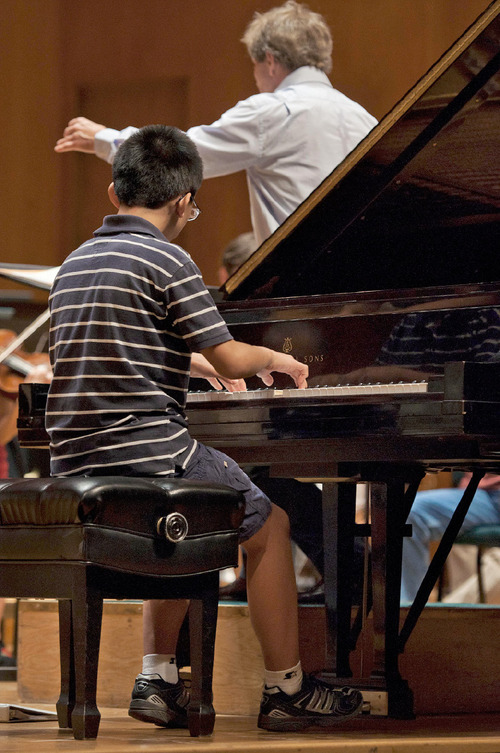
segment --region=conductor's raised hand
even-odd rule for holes
[[[56,143],[54,150],[59,153],[71,151],[78,151],[88,153],[95,153],[94,139],[97,132],[104,129],[106,126],[94,122],[84,117],[80,116],[70,120],[64,131],[63,136]]]

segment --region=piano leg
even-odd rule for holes
[[[326,645],[326,669],[323,675],[324,679],[333,681],[339,677],[348,678],[352,676],[349,659],[353,648],[350,634],[351,624],[352,591],[354,548],[356,484],[351,483],[324,482],[323,487],[323,521]]]
[[[373,598],[373,666],[370,679],[370,685],[387,690],[387,714],[393,718],[413,718],[413,695],[407,683],[399,673],[398,661],[399,653],[398,648],[402,551],[402,544],[405,533],[405,510],[404,503],[405,487],[403,479],[390,479],[384,482],[371,483],[372,578]]]

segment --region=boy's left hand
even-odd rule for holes
[[[229,379],[218,374],[217,372],[207,359],[201,353],[192,353],[191,360],[191,376],[197,378],[203,378],[207,380],[215,390],[221,390],[225,388],[230,392],[246,391],[246,384],[244,379]]]

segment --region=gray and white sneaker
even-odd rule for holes
[[[128,713],[132,717],[141,721],[153,723],[159,726],[175,728],[187,728],[187,709],[190,699],[189,693],[180,679],[175,685],[164,681],[159,674],[149,675],[139,674],[135,681]]]
[[[331,686],[311,676],[304,675],[302,686],[298,692],[292,695],[288,695],[276,687],[264,687],[258,722],[259,728],[271,731],[297,731],[313,726],[329,727],[334,726],[359,714],[362,710],[363,700],[361,692],[352,688],[346,687],[339,689]]]

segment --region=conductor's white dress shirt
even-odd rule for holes
[[[333,88],[326,74],[314,67],[303,66],[290,73],[272,93],[259,93],[239,102],[212,124],[192,127],[186,132],[196,145],[202,158],[205,178],[220,176],[246,170],[253,228],[259,244],[271,234],[373,128],[377,122],[363,107]],[[95,139],[96,155],[111,163],[120,144],[138,129],[128,127],[121,131],[107,128],[97,133]]]

